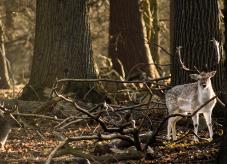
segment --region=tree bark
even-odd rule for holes
[[[122,75],[128,76],[128,74],[133,67],[139,63],[142,63],[146,65],[143,71],[147,73],[148,76],[154,78],[159,76],[154,64],[149,47],[146,28],[142,14],[140,11],[140,7],[139,0],[110,0],[110,16],[109,39],[109,54],[112,60],[114,69],[115,69]],[[124,73],[122,72],[122,68],[117,59],[120,60],[124,68]]]
[[[6,15],[5,18],[5,27],[6,25],[7,29],[12,29],[13,31],[14,27],[14,21],[13,16],[14,12],[16,12],[18,7],[18,3],[13,0],[4,0],[5,14]],[[13,38],[8,38],[11,39]]]
[[[36,6],[36,24],[34,52],[31,72],[31,76],[29,82],[24,89],[21,98],[28,100],[34,100],[38,97],[33,93],[36,92],[42,100],[43,90],[46,87],[51,88],[57,77],[58,78],[95,78],[95,72],[93,62],[92,52],[89,23],[88,19],[87,0],[47,0],[38,0]],[[77,91],[85,88],[88,86],[84,85],[77,86]]]
[[[171,3],[171,52],[173,56],[171,58],[172,62],[171,71],[171,78],[172,85],[176,85],[185,83],[189,81],[189,74],[184,70],[180,68],[179,60],[176,54],[176,46],[183,46],[182,53],[182,60],[187,67],[194,69],[194,66],[198,68],[201,71],[206,71],[217,70],[216,76],[213,79],[213,83],[215,87],[215,90],[220,90],[222,87],[223,77],[222,66],[221,62],[217,67],[217,58],[216,51],[211,40],[213,38],[220,42],[219,17],[219,11],[218,4],[217,0],[202,0],[198,1],[180,0],[172,0]]]
[[[5,47],[4,33],[4,29],[1,21],[0,23],[0,88],[3,89],[9,89],[10,87],[10,81],[8,68],[7,63],[7,61]]]
[[[227,163],[227,131],[227,94],[224,94],[223,93],[223,98],[224,102],[226,105],[224,113],[224,132],[222,140],[222,144],[221,142],[220,147],[217,157],[217,159],[216,163],[220,164]],[[225,39],[224,48],[225,52],[227,52],[227,20],[227,1],[224,1],[224,22],[225,30],[224,35]],[[224,79],[224,85],[223,90],[227,93],[227,69],[226,71],[227,65],[227,61],[226,59],[224,65],[225,71],[224,75],[223,73]]]
[[[150,0],[150,6],[152,15],[151,19],[152,17],[152,24],[151,35],[150,40],[158,44],[159,45],[160,45],[159,32],[160,31],[159,24],[159,15],[158,4],[158,0]],[[160,48],[157,46],[153,44],[150,44],[151,52],[153,59],[155,63],[160,64],[160,56],[159,58],[160,52]]]

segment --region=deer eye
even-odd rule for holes
[[[202,85],[203,88],[206,88],[206,84],[204,82]]]

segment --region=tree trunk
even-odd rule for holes
[[[159,15],[158,4],[158,0],[150,0],[150,5],[152,16],[151,15],[152,20],[152,24],[151,35],[150,40],[158,44],[159,45],[160,45],[159,32],[160,31],[159,24]],[[160,52],[160,48],[157,46],[151,43],[150,45],[151,51],[152,56],[155,63],[160,64],[159,58]]]
[[[112,59],[113,64],[114,68],[122,75],[130,76],[129,73],[132,68],[139,63],[143,63],[145,68],[143,71],[147,73],[148,76],[154,78],[159,76],[154,64],[149,47],[147,40],[149,40],[147,37],[147,32],[146,28],[142,14],[140,10],[139,0],[110,0],[110,16],[109,39],[109,54]],[[124,67],[124,72],[122,72],[122,68],[117,59],[119,59]]]
[[[17,11],[18,5],[17,1],[16,3],[15,0],[4,0],[5,14],[6,15],[5,18],[5,25],[8,31],[9,29],[13,30],[14,28],[14,23],[13,14]],[[11,39],[13,38],[8,38]]]
[[[222,143],[220,144],[220,148],[217,156],[217,160],[216,163],[220,164],[227,163],[227,94],[224,94],[223,93],[223,98],[225,105],[226,103],[224,118],[224,134],[222,139]],[[227,1],[224,1],[224,21],[225,31],[224,35],[225,39],[224,48],[225,52],[227,52],[227,20]],[[224,78],[224,85],[223,90],[224,88],[225,93],[227,93],[227,64],[227,60],[225,60],[224,69],[225,67],[225,73],[223,74]]]
[[[171,78],[172,85],[176,85],[188,82],[189,80],[188,72],[187,72],[180,67],[178,56],[176,54],[176,47],[181,46],[183,47],[182,52],[182,60],[187,67],[194,69],[194,66],[198,68],[200,71],[204,71],[217,70],[217,74],[213,79],[215,90],[220,90],[222,87],[223,76],[222,68],[222,64],[217,65],[217,58],[216,51],[211,40],[213,38],[220,42],[219,19],[219,13],[218,4],[217,0],[202,0],[198,1],[184,0],[172,0],[171,3],[171,51],[173,55],[171,58],[172,62],[171,71]]]
[[[4,36],[4,29],[2,24],[0,21],[0,88],[3,89],[9,89],[10,87],[9,70],[8,72],[7,61],[5,48],[4,41],[5,43]]]
[[[95,74],[93,62],[92,52],[89,23],[88,21],[87,0],[49,0],[38,0],[36,6],[36,24],[34,52],[31,75],[29,82],[24,89],[21,97],[22,99],[31,100],[37,99],[37,97],[43,98],[43,92],[44,88],[51,88],[57,77],[58,78],[94,78]],[[76,88],[81,91],[88,86],[83,84]]]

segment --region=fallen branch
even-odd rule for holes
[[[68,143],[68,139],[67,139],[62,142],[56,147],[55,148],[50,154],[48,157],[47,162],[46,160],[45,164],[50,164],[52,159],[58,150],[64,146],[64,145]]]
[[[33,117],[45,119],[56,121],[63,121],[63,119],[58,119],[57,117],[53,117],[44,115],[33,114],[19,113],[14,113],[16,114],[12,114],[16,116],[29,117]]]
[[[153,81],[157,81],[169,79],[170,77],[171,76],[168,76],[159,78],[147,80],[140,80],[128,81],[124,80],[126,81],[119,80],[105,79],[60,79],[56,81],[56,83],[69,82],[107,82],[122,83],[152,83]]]
[[[84,140],[99,140],[97,141],[105,140],[120,139],[125,140],[130,143],[132,143],[133,142],[129,136],[127,136],[119,134],[113,134],[105,135],[101,134],[99,135],[85,136],[71,137],[66,139],[62,142],[56,147],[55,148],[50,154],[48,157],[48,158],[45,164],[50,164],[52,159],[55,155],[59,149],[60,149],[70,142],[72,142]]]

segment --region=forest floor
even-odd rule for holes
[[[29,128],[13,129],[9,136],[5,146],[5,150],[2,150],[0,154],[0,163],[42,163],[46,160],[53,149],[61,142],[61,138],[58,138],[53,129],[56,124],[57,123],[53,122],[42,120],[37,123],[39,128],[35,129]],[[164,126],[162,131],[158,135],[156,138],[157,142],[152,147],[153,151],[149,160],[142,159],[138,161],[118,162],[121,163],[167,163],[213,163],[217,152],[219,147],[220,137],[222,130],[220,126],[216,125],[214,128],[215,136],[214,134],[214,139],[211,143],[206,141],[196,142],[192,141],[192,134],[186,136],[182,139],[176,142],[168,141],[165,139],[166,133],[166,129]],[[71,137],[83,135],[88,134],[91,132],[97,131],[97,125],[92,122],[86,122],[84,121],[80,123],[70,127],[64,129],[59,132],[63,136]],[[108,143],[107,141],[103,142],[86,141],[80,141],[78,142],[74,142],[70,145],[78,149],[88,153],[93,153],[97,150],[96,146],[104,143]],[[12,98],[12,90],[0,90],[0,97],[5,99]],[[187,129],[184,127],[186,123],[180,123],[178,127],[178,133],[182,136],[187,133]],[[208,133],[207,129],[199,130],[199,135],[203,137],[208,137]],[[161,121],[160,115],[153,114],[151,118]],[[22,86],[16,86],[16,93],[20,92]],[[58,159],[60,160],[63,159],[63,160],[68,158],[64,156]],[[109,150],[108,151],[98,152],[103,154],[107,153]],[[192,129],[191,124],[187,128]],[[53,162],[56,163],[65,163],[63,162]]]

